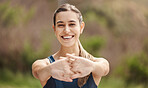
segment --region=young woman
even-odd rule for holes
[[[97,88],[101,79],[101,77],[107,75],[109,71],[109,64],[107,60],[103,58],[97,58],[92,56],[92,55],[85,51],[81,44],[79,40],[80,35],[83,31],[85,24],[82,19],[82,16],[80,12],[75,6],[68,4],[63,4],[55,11],[53,19],[53,28],[56,36],[61,45],[60,49],[54,54],[44,59],[35,61],[32,66],[32,72],[35,78],[39,79],[43,88]]]

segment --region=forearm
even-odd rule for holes
[[[103,58],[99,59],[101,58],[97,58],[94,62],[93,65],[93,69],[92,73],[97,76],[104,76],[108,74],[109,72],[109,64],[107,60]]]
[[[34,62],[32,66],[32,72],[35,78],[39,79],[41,81],[46,81],[50,76],[50,72],[51,74],[50,70],[51,72],[50,65],[50,64],[47,65],[44,61],[38,60]]]
[[[40,81],[45,81],[51,76],[50,72],[51,73],[50,65],[46,65],[48,66],[42,67],[39,69],[38,68],[37,74]]]

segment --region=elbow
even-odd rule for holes
[[[103,77],[104,76],[106,76],[108,74],[110,69],[109,68],[110,67],[105,68]]]
[[[105,58],[103,65],[104,63],[103,69],[104,67],[104,72],[103,76],[106,76],[109,72],[110,70],[109,63]]]
[[[32,73],[35,78],[40,79],[39,71],[41,68],[39,62],[40,64],[40,60],[36,60],[32,65]]]
[[[49,69],[46,68],[47,65],[45,61],[41,60],[36,60],[32,65],[32,72],[33,76],[41,81],[43,81],[47,80],[47,78],[49,75]]]
[[[32,75],[37,79],[39,79],[37,72],[38,68],[37,70],[36,62],[35,61],[32,65]]]
[[[96,59],[94,66],[94,68],[93,72],[95,75],[100,77],[105,76],[108,74],[110,69],[109,70],[110,66],[109,68],[109,63],[106,59],[102,58],[98,58],[100,59]]]
[[[39,75],[37,71],[38,77],[38,78],[40,81],[44,81],[45,80],[44,76]]]
[[[44,81],[45,80],[44,75],[43,77],[40,73],[42,72],[40,72],[40,68],[35,68],[37,69],[32,70],[32,73],[35,78],[41,80],[39,81]]]

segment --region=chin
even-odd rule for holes
[[[74,37],[73,37],[69,39],[63,39],[62,37],[58,39],[60,40],[59,41],[62,46],[67,47],[72,47],[76,45],[77,43],[77,39]]]
[[[72,47],[77,43],[73,42],[70,42],[72,43],[61,43],[62,46],[67,47]]]

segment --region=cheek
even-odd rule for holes
[[[58,35],[62,32],[61,31],[60,29],[56,29],[55,34]]]
[[[76,28],[78,29],[75,29],[75,33],[78,35],[80,35],[80,28]]]
[[[60,33],[60,32],[56,30],[55,33],[55,35],[58,39],[60,36],[59,37]]]

